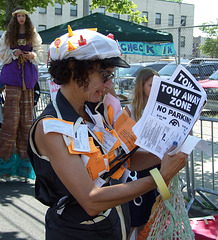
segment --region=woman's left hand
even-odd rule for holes
[[[31,52],[27,51],[23,51],[23,54],[22,55],[25,59],[30,60],[34,58],[34,54]]]

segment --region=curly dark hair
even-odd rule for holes
[[[97,66],[98,66],[99,64],[101,69],[105,69],[109,67],[114,67],[106,60],[108,59],[98,60],[78,60],[74,58],[67,58],[69,59],[57,60],[52,60],[50,63],[49,71],[54,80],[55,83],[59,85],[65,84],[69,82],[72,75],[72,71],[74,73],[73,80],[74,81],[76,82],[79,87],[82,87],[87,88],[89,84],[89,79],[88,77],[90,72],[94,72]]]
[[[18,45],[19,33],[19,24],[17,20],[17,14],[15,14],[10,21],[10,22],[8,25],[5,37],[5,43],[10,46],[14,46],[13,47]],[[31,43],[33,41],[34,33],[34,27],[28,15],[26,15],[25,28],[25,38],[27,43]],[[16,7],[13,11],[13,12],[19,9],[25,9],[21,7]]]

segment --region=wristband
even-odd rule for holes
[[[165,182],[158,169],[156,168],[153,169],[149,171],[155,182],[164,201],[169,199],[171,196],[171,195],[167,186]]]

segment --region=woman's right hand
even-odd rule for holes
[[[15,56],[18,56],[22,54],[22,51],[19,49],[17,49],[14,53]]]
[[[172,156],[168,155],[168,152],[166,152],[161,162],[161,167],[160,171],[162,176],[167,184],[168,183],[169,183],[172,178],[183,168],[186,166],[188,155],[184,153],[180,152]]]

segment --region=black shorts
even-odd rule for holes
[[[101,214],[94,217],[90,217],[78,203],[74,205],[67,205],[61,215],[57,214],[55,208],[49,208],[46,214],[46,240],[102,240],[123,240],[123,232],[124,230],[126,233],[126,240],[130,230],[130,219],[129,215],[128,204],[123,204],[120,208],[118,207],[119,211],[121,209],[124,217],[122,221],[119,216],[120,211],[117,212],[117,208],[113,208],[103,213],[108,216],[102,215],[101,220],[98,222],[98,218]],[[121,222],[125,224],[122,225]],[[124,226],[123,231],[122,227]]]

